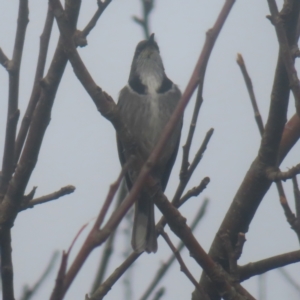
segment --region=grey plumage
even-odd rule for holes
[[[180,91],[176,85],[170,80],[166,76],[161,58],[159,54],[159,50],[152,34],[149,40],[143,41],[137,45],[131,68],[128,84],[121,90],[118,103],[118,106],[124,122],[138,144],[139,152],[144,160],[147,160],[151,152],[157,143],[164,128],[177,105],[181,95]],[[138,252],[144,251],[151,252],[156,252],[157,248],[154,215],[154,195],[148,195],[142,190],[136,203],[132,240],[133,249]],[[166,187],[168,179],[176,157],[178,149],[182,124],[181,119],[170,138],[159,160],[152,170],[151,174],[160,184],[163,191]],[[117,136],[119,156],[122,164],[126,163],[126,152]],[[129,190],[138,175],[129,170],[125,180]]]

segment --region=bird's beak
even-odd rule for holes
[[[152,33],[149,38],[148,40],[148,44],[150,45],[154,44],[155,40],[154,42],[154,33]]]

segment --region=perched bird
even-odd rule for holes
[[[128,83],[120,92],[118,103],[118,107],[124,123],[133,136],[138,146],[139,152],[144,160],[147,160],[151,152],[157,143],[164,128],[177,105],[181,97],[181,93],[177,86],[166,76],[162,60],[160,55],[158,46],[154,39],[153,33],[148,40],[141,41],[136,48],[131,67]],[[154,209],[154,202],[155,192],[152,196],[147,194],[142,190],[135,205],[135,212],[132,236],[132,247],[137,252],[147,251],[148,253],[157,251],[157,240],[155,228]],[[165,190],[178,150],[182,124],[182,118],[178,123],[173,133],[163,151],[157,163],[152,170],[151,175],[161,186],[161,190]],[[117,140],[119,156],[122,165],[127,161],[126,152],[118,136]],[[138,175],[131,171],[126,174],[126,182],[129,191]]]

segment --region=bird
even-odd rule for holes
[[[162,132],[169,120],[181,97],[181,93],[178,87],[167,77],[162,60],[157,42],[154,39],[154,33],[149,38],[138,43],[134,55],[129,76],[128,83],[120,92],[117,105],[122,120],[137,144],[142,159],[146,162],[152,151],[159,140]],[[149,253],[157,251],[157,237],[155,228],[154,207],[154,202],[155,192],[153,196],[145,193],[142,189],[135,204],[135,209],[131,244],[135,252],[140,253],[144,251]],[[170,174],[176,158],[179,146],[183,120],[181,118],[176,125],[175,129],[157,162],[152,169],[150,174],[158,183],[162,191],[165,190]],[[117,133],[117,143],[119,158],[123,166],[129,158],[120,138]],[[138,175],[137,173],[129,169],[125,176],[127,188],[130,190]]]

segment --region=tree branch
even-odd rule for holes
[[[40,37],[39,53],[34,82],[30,99],[19,130],[15,145],[14,160],[15,166],[19,159],[29,128],[32,119],[33,113],[40,96],[41,92],[41,86],[40,86],[42,78],[43,78],[46,61],[48,50],[49,42],[52,30],[53,25],[54,15],[48,4],[48,9],[43,31]]]
[[[87,36],[95,26],[96,26],[97,22],[104,11],[111,2],[113,0],[106,0],[102,2],[101,0],[97,0],[98,8],[94,15],[90,21],[86,26],[80,33],[80,36],[84,38],[88,37]]]
[[[266,169],[266,176],[267,176],[269,180],[274,181],[282,180],[284,181],[292,178],[298,174],[299,174],[300,170],[300,164],[295,165],[297,166],[290,168],[289,171],[283,172],[280,171],[276,168],[270,168]]]
[[[288,78],[285,67],[281,59],[281,54],[279,53],[277,66],[272,90],[269,114],[258,154],[256,158],[251,165],[241,185],[238,190],[226,215],[219,229],[220,232],[228,232],[232,245],[236,245],[236,240],[239,232],[246,233],[260,203],[271,184],[269,180],[265,175],[265,170],[269,167],[277,167],[284,157],[278,154],[286,155],[296,141],[293,138],[299,139],[299,133],[292,136],[287,130],[283,131],[285,127],[290,88]],[[222,241],[217,233],[211,247],[209,253],[213,259],[227,270],[229,265]],[[297,23],[299,12],[299,1],[290,0],[288,4],[285,0],[284,6],[288,5],[292,1],[293,5],[293,9],[286,16],[286,30],[293,33]],[[202,273],[201,283],[210,297],[217,300],[220,298],[214,285]],[[288,35],[289,44],[295,44],[295,39],[294,35]],[[195,300],[200,299],[195,290],[192,299]],[[282,133],[289,135],[289,138],[282,137]],[[278,150],[281,145],[285,150]],[[282,145],[282,141],[287,142]]]
[[[241,70],[250,98],[254,112],[255,118],[259,131],[262,137],[264,131],[264,127],[261,115],[260,114],[257,103],[253,88],[252,82],[250,77],[248,74],[244,60],[241,54],[238,53],[237,56],[237,62]]]
[[[113,247],[116,233],[116,229],[110,236],[106,242],[104,247],[102,256],[94,283],[91,292],[92,295],[102,283],[104,279],[104,276],[106,272],[109,261],[113,252]],[[116,203],[115,210],[117,209],[125,197],[127,193],[126,183],[124,179],[121,184],[118,196],[118,199]]]
[[[45,270],[35,284],[30,288],[27,285],[24,287],[23,294],[21,297],[21,300],[28,300],[32,298],[35,294],[37,291],[45,281],[52,270],[57,260],[59,254],[57,250],[56,252],[54,252]]]
[[[295,263],[300,261],[300,251],[298,250],[299,251],[295,251],[275,256],[262,260],[253,263],[249,263],[245,265],[238,268],[239,273],[241,282],[250,278],[257,275],[262,274],[268,271],[282,267],[290,264]]]
[[[0,63],[3,67],[7,69],[8,65],[10,61],[9,59],[5,54],[1,48],[0,49]]]
[[[269,7],[272,17],[272,22],[275,26],[277,37],[279,42],[281,57],[284,63],[289,80],[290,86],[292,90],[295,100],[296,108],[298,116],[300,116],[300,86],[299,81],[296,70],[294,66],[294,58],[291,52],[290,45],[286,33],[284,26],[284,21],[281,13],[280,15],[275,0],[268,0]],[[290,9],[293,9],[292,5],[290,5]]]
[[[145,39],[149,39],[150,35],[149,22],[149,16],[153,8],[154,4],[154,0],[141,0],[143,8],[143,18],[140,18],[136,16],[133,16],[132,18],[137,24],[141,26],[144,32]]]
[[[173,264],[175,260],[175,256],[171,255],[167,261],[163,263],[161,267],[157,270],[156,274],[152,280],[150,284],[146,290],[143,294],[139,299],[142,300],[147,300],[158,284],[167,272],[172,264]],[[194,231],[198,224],[205,214],[209,199],[205,199],[203,202],[196,215],[190,226],[191,230]],[[177,247],[177,251],[181,251],[184,247],[184,243],[182,242],[181,241]],[[159,221],[156,227],[156,229],[157,227],[157,232],[160,233],[160,228],[162,228]]]
[[[15,139],[18,119],[19,117],[18,101],[19,95],[19,75],[24,43],[26,30],[28,22],[28,0],[19,0],[19,6],[18,19],[12,60],[8,62],[7,68],[9,75],[9,82],[8,105],[5,139],[3,159],[2,164],[2,171],[0,179],[0,201],[1,203],[8,187],[9,182],[11,179],[14,169],[14,157]]]
[[[167,233],[162,229],[161,229],[160,233],[165,240],[168,245],[172,251],[180,266],[180,269],[187,277],[192,283],[198,291],[199,292],[204,296],[203,300],[208,300],[207,294],[206,296],[203,291],[202,288],[195,279],[186,266],[182,258],[178,249],[174,246],[169,237]]]
[[[10,229],[6,229],[3,233],[3,235],[0,241],[1,251],[1,269],[2,291],[2,295],[3,299],[8,300],[15,300],[14,295],[13,273],[12,254],[11,256],[12,251],[11,242],[11,233]]]
[[[42,204],[50,201],[55,200],[59,198],[72,193],[75,191],[75,187],[71,185],[66,185],[68,186],[63,187],[59,190],[50,194],[40,197],[34,199],[27,202],[23,203],[21,207],[20,206],[20,211],[32,208],[36,205]]]

